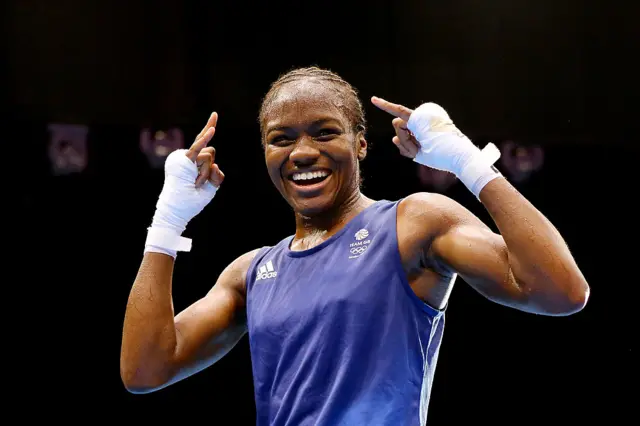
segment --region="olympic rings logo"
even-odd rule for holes
[[[367,250],[368,246],[364,246],[360,247],[355,247],[350,249],[350,253],[355,255],[356,254],[361,254],[365,252]]]

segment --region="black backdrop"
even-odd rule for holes
[[[636,257],[633,203],[638,138],[633,130],[634,65],[624,59],[637,39],[631,12],[578,2],[500,1],[412,2],[370,1],[362,4],[331,2],[206,2],[57,2],[13,1],[6,4],[8,117],[6,137],[29,164],[17,186],[19,203],[17,229],[27,232],[20,253],[16,294],[8,348],[14,348],[21,367],[14,394],[44,407],[51,418],[120,419],[202,419],[219,424],[251,424],[255,416],[247,338],[214,367],[153,395],[128,395],[120,381],[118,367],[122,321],[128,293],[141,258],[145,235],[162,182],[162,172],[148,167],[138,145],[140,127],[181,126],[190,141],[215,108],[221,116],[214,144],[227,180],[210,206],[191,223],[186,233],[195,240],[193,253],[179,255],[174,282],[175,310],[180,310],[206,293],[223,267],[244,251],[274,243],[293,232],[292,212],[269,183],[264,167],[256,117],[261,98],[274,78],[295,66],[317,65],[335,70],[359,89],[365,102],[373,94],[412,106],[431,99],[446,107],[461,129],[479,144],[507,139],[545,147],[545,165],[519,189],[554,222],[566,239],[591,286],[592,297],[584,311],[568,318],[548,318],[520,313],[487,302],[460,281],[453,292],[431,403],[430,425],[462,424],[471,420],[503,424],[551,424],[595,420],[613,423],[630,414],[632,331],[630,323],[635,282],[628,266]],[[390,118],[366,104],[372,150],[363,165],[366,195],[393,200],[425,189],[417,179],[414,163],[398,155],[391,143]],[[80,175],[53,176],[47,156],[48,122],[89,125],[89,167]],[[491,223],[483,209],[459,183],[445,192]]]

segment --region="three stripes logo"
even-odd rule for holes
[[[277,271],[275,271],[272,261],[270,260],[258,268],[258,270],[256,274],[256,281],[257,281],[274,278],[277,276]]]

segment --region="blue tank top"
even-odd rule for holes
[[[258,426],[295,426],[318,425],[339,426],[386,425],[425,425],[430,392],[444,326],[444,313],[429,306],[418,298],[410,287],[401,263],[396,231],[397,202],[381,200],[365,209],[334,235],[316,247],[303,251],[290,251],[291,235],[275,246],[261,249],[250,266],[247,276],[247,316]]]

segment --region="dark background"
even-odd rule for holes
[[[142,256],[145,236],[162,183],[162,171],[149,167],[138,143],[140,128],[181,127],[189,144],[214,109],[221,115],[214,145],[227,181],[210,206],[188,226],[186,235],[194,239],[194,251],[179,256],[173,286],[177,312],[208,292],[220,270],[241,253],[275,243],[294,231],[293,215],[268,180],[260,147],[257,114],[261,99],[278,75],[296,66],[316,65],[334,70],[360,90],[369,122],[370,155],[363,163],[364,193],[373,198],[398,199],[416,191],[433,190],[418,180],[415,163],[399,155],[391,143],[391,117],[372,108],[368,100],[373,94],[414,108],[425,100],[443,104],[460,128],[479,144],[509,140],[545,148],[545,166],[517,187],[559,228],[593,289],[589,303],[582,312],[567,318],[548,318],[517,312],[488,302],[459,281],[453,293],[430,406],[430,424],[564,424],[592,420],[611,425],[630,415],[633,361],[631,321],[636,282],[633,267],[638,252],[632,203],[637,195],[636,83],[637,15],[607,3],[504,0],[480,1],[257,2],[119,1],[10,1],[4,5],[6,61],[3,74],[8,103],[5,137],[23,165],[10,189],[18,192],[18,219],[6,231],[22,230],[18,271],[15,301],[7,345],[17,353],[15,395],[34,403],[31,417],[46,414],[52,419],[86,419],[199,420],[214,424],[253,424],[255,415],[247,337],[228,356],[204,372],[152,395],[128,395],[119,379],[120,336],[126,300]],[[47,154],[50,122],[88,125],[89,164],[83,173],[54,177]],[[458,183],[445,192],[491,224],[481,205]]]

